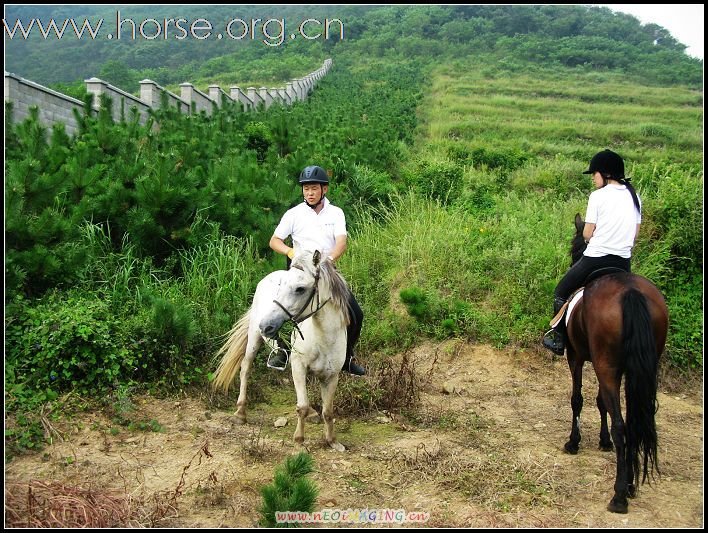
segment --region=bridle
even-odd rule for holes
[[[297,313],[293,314],[283,305],[275,299],[272,301],[285,312],[288,317],[288,321],[293,323],[295,329],[304,341],[304,336],[298,326],[298,324],[309,318],[318,312],[332,298],[329,298],[320,304],[320,297],[318,289],[321,269],[319,266],[314,276],[315,282],[312,290],[307,300]],[[303,316],[304,311],[312,304],[312,302],[316,297],[316,309],[313,311]],[[296,268],[304,272],[304,269],[298,266],[291,265],[291,268]]]

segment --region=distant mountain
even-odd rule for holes
[[[488,54],[492,60],[508,60],[601,70],[621,70],[652,83],[702,85],[702,61],[685,55],[686,46],[677,41],[666,29],[654,24],[643,25],[635,17],[598,7],[551,5],[511,6],[193,6],[7,6],[5,22],[6,70],[41,83],[73,82],[92,76],[124,70],[132,81],[147,76],[164,85],[186,81],[260,77],[282,81],[324,59],[343,53],[375,57],[461,57],[473,54]],[[289,67],[283,72],[268,63],[276,59]],[[334,20],[329,37],[324,39],[325,22]],[[122,22],[120,40],[116,30],[118,17]]]

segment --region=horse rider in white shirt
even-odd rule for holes
[[[303,250],[319,251],[334,262],[346,251],[347,237],[345,215],[340,208],[332,204],[326,197],[329,185],[329,177],[326,171],[318,166],[308,166],[300,173],[299,182],[302,187],[304,202],[290,209],[284,214],[268,244],[275,252],[288,256],[288,269],[296,249]],[[351,320],[347,330],[347,352],[343,370],[358,376],[365,375],[365,369],[354,362],[354,346],[359,337],[363,321],[363,313],[350,290],[349,304]],[[279,350],[271,361],[270,366],[284,368],[287,363],[285,355]],[[288,246],[284,241],[292,236],[293,247]]]

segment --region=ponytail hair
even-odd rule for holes
[[[613,176],[609,174],[601,173],[603,180],[603,186],[607,185],[608,179],[612,179],[616,180],[620,184],[626,186],[631,195],[636,209],[640,216],[642,212],[640,203],[638,197],[634,188],[630,182],[631,178],[625,177],[618,178]]]
[[[630,178],[626,178],[618,179],[619,183],[625,185],[629,191],[632,197],[635,207],[637,211],[641,217],[641,206],[638,197],[634,188],[630,182]]]

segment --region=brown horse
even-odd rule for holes
[[[668,326],[668,310],[662,295],[653,283],[641,276],[625,272],[613,272],[586,282],[583,297],[572,312],[567,327],[568,342],[567,357],[573,383],[571,403],[573,413],[572,428],[565,450],[572,454],[577,453],[580,440],[579,418],[583,403],[581,391],[583,363],[592,362],[599,384],[597,406],[601,416],[600,449],[611,452],[613,442],[616,449],[617,463],[614,496],[608,505],[610,512],[626,513],[628,509],[628,497],[634,497],[639,480],[640,454],[643,458],[642,484],[655,471],[659,473],[657,455],[657,435],[655,423],[658,361],[664,349]],[[574,263],[579,259],[587,246],[582,235],[584,222],[578,213],[575,218],[576,233],[571,254]],[[622,416],[620,401],[620,387],[623,374],[625,382],[626,418]],[[607,412],[611,416],[611,433],[608,429]]]

